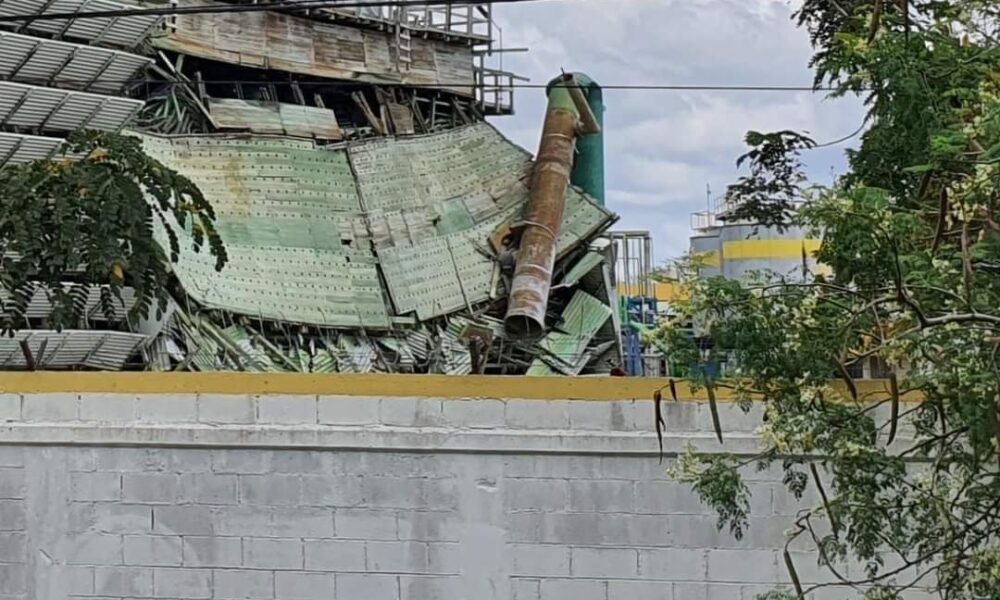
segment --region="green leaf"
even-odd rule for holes
[[[121,302],[121,286],[134,287],[138,300],[130,310],[130,317],[146,317],[153,300],[165,303],[169,278],[168,262],[179,259],[179,244],[168,215],[177,223],[193,218],[199,225],[201,235],[209,239],[209,251],[216,259],[217,268],[223,268],[227,259],[223,243],[214,226],[214,212],[191,180],[171,171],[144,153],[138,138],[103,132],[81,131],[71,134],[64,148],[85,158],[74,161],[39,161],[0,168],[0,244],[6,254],[1,282],[11,298],[0,318],[0,326],[9,332],[26,325],[25,311],[36,288],[49,296],[53,308],[44,325],[56,329],[79,326],[84,317],[86,293],[95,287],[100,290],[100,310],[111,323],[121,316],[113,307]],[[154,211],[169,239],[169,257],[153,237]],[[192,198],[192,203],[176,202],[182,193]]]

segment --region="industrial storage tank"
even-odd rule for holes
[[[700,277],[707,278],[721,275],[726,278],[745,280],[755,277],[758,273],[767,273],[795,280],[803,277],[803,260],[805,259],[809,274],[824,270],[822,265],[817,265],[814,254],[820,245],[820,239],[802,227],[785,227],[781,229],[743,220],[736,220],[731,217],[736,205],[724,198],[715,202],[713,209],[692,214],[691,219],[692,235],[690,239],[690,255],[698,261]]]

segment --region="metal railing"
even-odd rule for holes
[[[416,31],[463,37],[482,42],[488,42],[492,39],[493,31],[492,10],[490,4],[473,6],[469,5],[429,4],[425,5],[397,7],[391,5],[318,9],[319,14],[325,12],[339,16],[371,21],[394,25],[398,24]]]
[[[475,6],[470,5],[459,6],[447,5],[427,5],[423,7],[405,7],[403,23],[413,29],[433,31],[454,35],[491,41],[493,33],[492,9],[490,4]]]
[[[713,203],[712,212],[719,218],[723,218],[732,213],[741,206],[741,202],[733,198],[726,195],[723,195],[714,199]],[[804,201],[798,200],[792,202],[793,207],[799,207]]]
[[[691,213],[690,218],[690,228],[697,231],[709,229],[721,226],[722,222],[718,217],[717,213],[713,211],[701,211],[697,212]]]
[[[508,71],[492,68],[485,65],[485,56],[480,54],[479,63],[474,68],[476,96],[476,100],[482,112],[487,115],[506,115],[514,113],[514,94],[516,81],[528,81],[528,79],[517,75]]]

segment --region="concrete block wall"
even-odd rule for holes
[[[722,448],[713,438],[707,406],[697,402],[666,403],[665,463],[658,462],[651,401],[640,400],[563,400],[196,393],[22,393],[0,395],[0,600],[54,599],[476,600],[681,600],[752,599],[755,594],[787,581],[780,551],[790,516],[805,505],[786,495],[775,470],[752,474],[753,503],[750,530],[741,541],[716,529],[716,518],[685,485],[668,479],[669,458],[687,446],[749,454],[757,447],[751,431],[759,421],[726,404],[721,415],[729,433]],[[800,547],[793,555],[804,581],[822,580],[813,556]],[[844,598],[843,592],[815,598]]]

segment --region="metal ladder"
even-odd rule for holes
[[[410,28],[403,25],[397,17],[395,43],[396,41],[396,62],[397,70],[401,72],[410,70],[412,63],[412,40]]]

